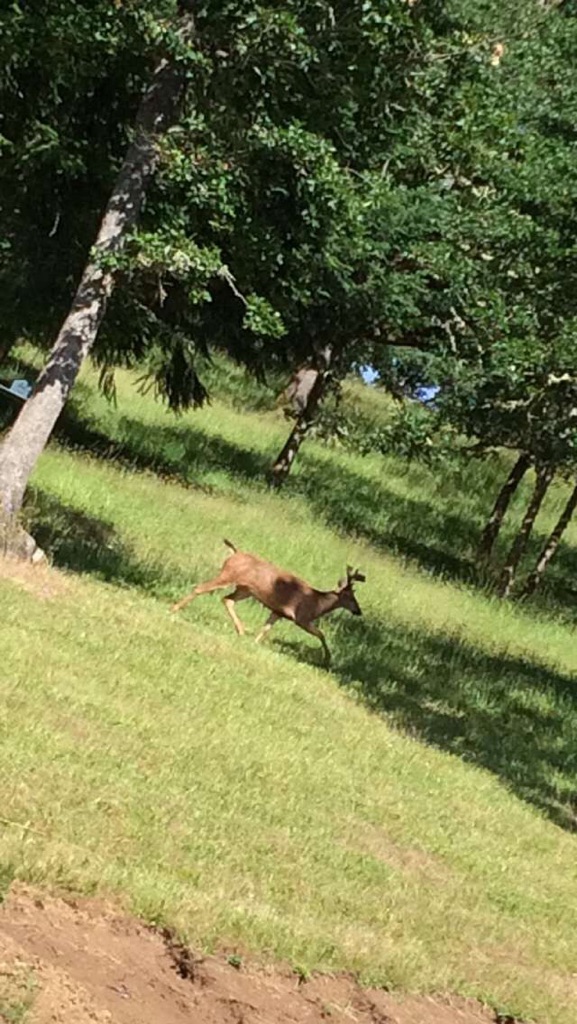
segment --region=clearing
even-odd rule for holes
[[[438,480],[427,469],[311,444],[285,494],[272,494],[261,482],[261,470],[284,436],[286,425],[275,412],[242,412],[224,403],[178,420],[135,392],[130,376],[120,373],[118,410],[106,405],[86,373],[80,392],[82,404],[38,467],[27,515],[60,570],[21,573],[5,564],[0,582],[3,651],[0,672],[0,875],[4,892],[0,1016],[9,1021],[162,1020],[151,1001],[169,990],[190,1020],[239,1022],[330,1019],[367,1020],[461,1024],[512,1017],[547,1024],[574,1024],[577,1014],[575,964],[577,732],[575,614],[567,597],[577,535],[570,531],[547,593],[531,606],[499,605],[466,580],[466,561],[495,484],[495,467],[472,466],[459,479]],[[368,574],[358,592],[364,618],[336,615],[327,631],[335,663],[331,674],[319,670],[319,645],[287,624],[277,626],[262,649],[235,635],[218,599],[203,597],[176,618],[168,614],[169,603],[221,565],[224,536],[328,588],[352,561]],[[204,959],[196,981],[179,978],[159,929],[168,929]],[[538,530],[545,533],[563,499],[562,488],[553,491]],[[415,1002],[377,992],[381,987],[422,997],[451,994],[450,1000]],[[265,613],[247,602],[241,615],[253,632]],[[273,992],[280,992],[284,1017],[270,1012]],[[338,977],[295,983],[320,970]],[[226,959],[238,955],[240,971]]]

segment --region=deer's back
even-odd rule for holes
[[[266,561],[244,552],[237,551],[224,563],[223,571],[235,585],[247,588],[255,598],[269,609],[292,619],[296,617],[301,607],[314,597],[315,591],[309,584],[290,573]]]

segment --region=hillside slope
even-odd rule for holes
[[[557,1024],[573,1024],[576,1012],[574,911],[577,887],[574,793],[577,773],[576,648],[572,627],[536,609],[499,605],[473,589],[423,572],[417,545],[434,549],[433,525],[448,536],[457,524],[448,519],[441,497],[416,488],[420,472],[374,458],[363,460],[313,444],[286,496],[271,494],[260,482],[259,473],[287,429],[274,413],[242,413],[220,405],[178,420],[135,392],[127,375],[121,375],[118,411],[104,405],[85,376],[84,414],[74,422],[77,451],[53,446],[37,469],[28,516],[57,564],[83,573],[24,575],[6,567],[0,584],[3,648],[0,682],[1,867],[3,874],[76,891],[111,893],[149,921],[169,925],[200,949],[228,946],[286,960],[303,972],[315,968],[356,970],[363,980],[415,992],[459,992],[521,1017]],[[319,586],[332,586],[348,561],[361,565],[368,579],[360,592],[364,619],[336,616],[327,631],[335,662],[332,674],[320,670],[317,644],[287,624],[278,624],[264,647],[236,637],[217,598],[203,598],[176,619],[168,614],[169,602],[215,571],[224,557],[223,535],[300,573]],[[410,563],[386,551],[387,494],[406,511],[404,527],[416,546]],[[239,611],[252,630],[264,619],[262,610],[244,603]],[[88,457],[86,445],[116,458]],[[479,507],[479,495],[469,491],[471,509]],[[402,529],[391,547],[402,550]]]

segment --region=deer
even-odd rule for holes
[[[365,582],[365,575],[347,565],[346,577],[340,580],[334,590],[322,591],[314,588],[302,579],[254,555],[237,549],[233,543],[225,539],[224,544],[234,552],[225,560],[218,575],[212,579],[197,585],[192,592],[172,606],[171,612],[178,612],[198,596],[233,586],[234,590],[222,599],[238,635],[244,635],[245,629],[235,610],[235,603],[253,597],[270,611],[269,617],[254,640],[259,644],[279,619],[289,620],[306,632],[319,639],[323,648],[326,666],[330,665],[331,655],[323,633],[314,623],[318,619],[342,607],[356,616],[361,616],[362,612],[354,594],[354,582]]]

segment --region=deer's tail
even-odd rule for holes
[[[233,552],[236,552],[237,550],[236,546],[231,542],[225,538],[224,540],[224,544],[228,546]]]

